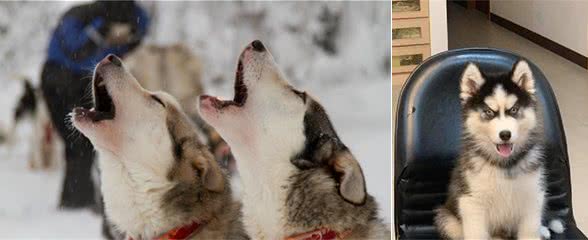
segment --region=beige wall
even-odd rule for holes
[[[491,12],[499,16],[507,19],[537,33],[579,53],[588,56],[588,1],[584,0],[493,0],[491,3]]]
[[[440,52],[446,51],[448,48],[447,22],[447,11],[446,0],[429,0],[429,15],[430,25],[431,51],[431,55],[434,55]]]

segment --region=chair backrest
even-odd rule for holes
[[[402,238],[437,238],[437,233],[432,224],[434,213],[431,211],[445,201],[449,176],[459,151],[462,122],[459,97],[459,79],[467,62],[476,62],[482,71],[509,71],[515,62],[523,57],[503,50],[479,48],[448,51],[434,56],[428,59],[415,69],[403,87],[399,99],[396,117],[394,157],[395,165],[395,214],[396,234]],[[548,193],[547,208],[550,214],[560,215],[567,222],[574,222],[571,206],[571,190],[567,149],[566,141],[558,106],[553,92],[545,76],[534,63],[528,62],[536,79],[537,96],[544,123],[546,146],[546,166]]]

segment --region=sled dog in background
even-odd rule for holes
[[[0,143],[9,146],[14,146],[15,142],[15,130],[20,123],[26,120],[30,120],[33,125],[32,135],[28,138],[28,164],[31,169],[36,170],[46,170],[55,169],[62,161],[63,142],[56,132],[50,119],[48,109],[42,93],[38,89],[34,87],[30,79],[26,77],[19,77],[11,84],[17,84],[16,88],[9,87],[7,91],[15,91],[14,99],[7,100],[9,107],[4,109],[0,121]]]

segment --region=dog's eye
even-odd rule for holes
[[[490,119],[494,117],[495,113],[492,109],[488,108],[485,108],[483,112],[484,117],[488,119]]]
[[[151,98],[158,102],[160,104],[164,107],[165,107],[165,105],[161,99],[155,95],[151,95]]]
[[[509,111],[510,114],[513,115],[517,114],[519,111],[519,107],[516,105],[512,107]]]
[[[299,91],[295,89],[292,89],[292,91],[296,94],[302,99],[305,104],[306,102],[306,93],[304,92]]]

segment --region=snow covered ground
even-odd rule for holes
[[[389,62],[390,45],[389,2],[368,3],[178,3],[149,2],[144,4],[152,14],[154,20],[151,33],[145,42],[159,44],[184,42],[203,58],[206,65],[205,79],[209,92],[223,96],[232,96],[231,85],[235,61],[242,47],[253,39],[261,39],[271,51],[294,85],[309,92],[323,103],[343,141],[360,161],[367,179],[368,192],[376,197],[381,208],[380,215],[390,223],[391,197],[390,156],[391,138],[391,97]],[[19,125],[16,131],[17,138],[12,146],[0,146],[0,239],[28,238],[79,239],[100,239],[101,218],[88,210],[80,211],[64,211],[57,209],[63,172],[59,169],[51,172],[33,172],[27,167],[28,150],[27,139],[33,130],[29,122]],[[38,82],[38,73],[43,58],[47,39],[60,13],[73,4],[68,2],[10,2],[0,4],[0,114],[9,114],[9,100],[15,96],[15,91],[9,90],[7,82],[13,74],[24,74],[32,77],[34,82]],[[336,40],[337,51],[334,55],[326,53],[313,43],[312,38],[321,32],[324,26],[316,18],[326,9],[341,15],[340,30]]]

